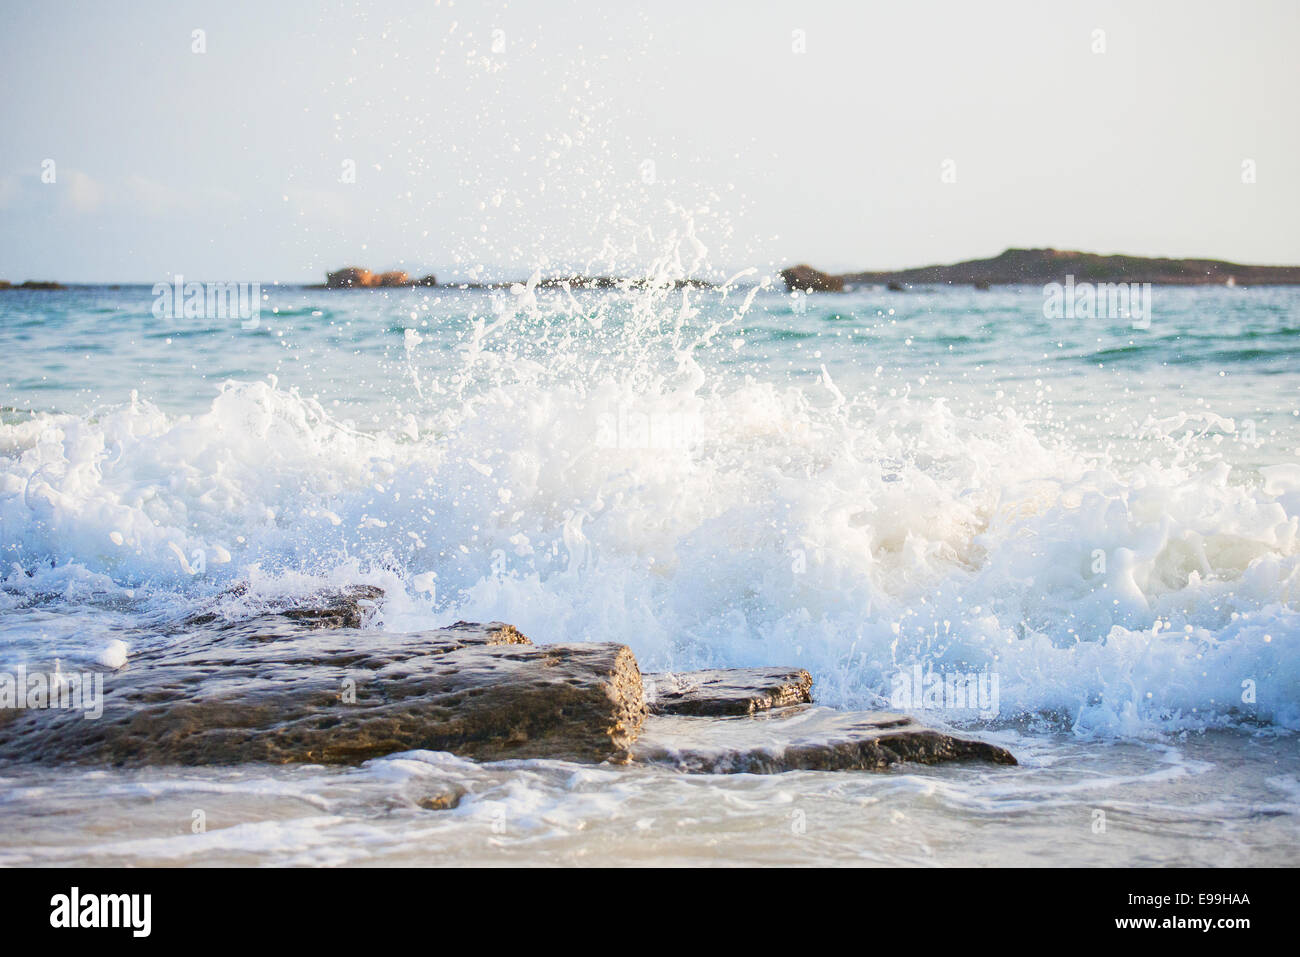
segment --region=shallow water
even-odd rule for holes
[[[1150,330],[1119,319],[1046,320],[1041,289],[870,291],[797,300],[772,291],[329,291],[267,286],[257,329],[226,319],[154,319],[149,287],[0,294],[0,555],[0,662],[110,663],[166,633],[165,623],[234,581],[250,580],[255,598],[362,580],[388,589],[382,626],[408,631],[463,619],[511,621],[535,641],[614,640],[630,644],[646,670],[773,664],[808,667],[821,704],[884,707],[914,663],[936,673],[997,675],[993,714],[950,708],[921,714],[1006,744],[1023,766],[732,777],[538,763],[480,767],[443,756],[383,759],[356,770],[292,768],[120,771],[4,767],[0,861],[278,863],[578,861],[932,863],[1286,863],[1296,858],[1300,708],[1300,289],[1156,289]],[[470,790],[456,810],[415,808],[412,795],[445,779]],[[206,834],[191,834],[193,810],[206,811]]]
[[[1294,866],[1299,835],[1300,758],[1289,740],[1227,731],[1157,742],[1094,742],[1055,736],[996,735],[1022,758],[1021,767],[992,770],[972,765],[856,773],[793,772],[777,775],[691,775],[663,769],[590,767],[547,761],[479,765],[441,753],[413,752],[370,762],[357,769],[298,767],[123,771],[7,770],[0,805],[0,865],[242,865],[797,864],[954,866],[1163,866]],[[466,792],[454,810],[425,810],[416,802],[451,786]]]

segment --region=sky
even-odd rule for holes
[[[1221,2],[676,2],[349,2],[4,2],[0,65],[0,279],[151,283],[180,274],[199,280],[321,282],[326,270],[352,264],[456,279],[525,277],[534,270],[638,273],[670,248],[701,251],[682,266],[708,277],[805,262],[833,271],[897,268],[989,256],[1011,245],[1300,265],[1300,2]]]

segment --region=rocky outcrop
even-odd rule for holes
[[[805,264],[801,264],[780,271],[788,290],[795,291],[840,292],[844,290],[844,279],[815,269]]]
[[[712,288],[714,283],[694,278],[684,278],[657,280],[640,277],[635,278],[604,276],[589,276],[576,274],[572,275],[551,277],[541,280],[538,285],[545,288],[568,286],[572,288],[590,289],[621,288],[635,289],[652,288]]]
[[[604,276],[588,276],[575,274],[541,279],[536,285],[541,288],[601,289],[684,288],[712,288],[714,284],[706,280],[694,278],[683,278],[658,280]],[[358,288],[437,287],[437,275],[429,274],[414,280],[401,270],[377,274],[360,267],[347,267],[327,274],[326,282],[317,288],[335,289]],[[447,287],[462,290],[497,290],[527,285],[524,280],[492,282],[453,282]]]
[[[291,599],[258,598],[239,586],[213,598],[203,610],[175,626],[171,641],[141,640],[123,669],[105,672],[101,713],[92,719],[73,709],[0,708],[0,761],[133,765],[271,762],[353,763],[411,749],[440,750],[479,760],[554,758],[568,761],[662,764],[688,771],[769,773],[788,770],[878,770],[902,761],[926,763],[968,759],[1015,764],[1003,748],[922,726],[905,715],[843,712],[810,706],[812,679],[803,669],[761,667],[642,675],[630,649],[618,643],[533,644],[512,625],[461,623],[435,630],[400,635],[371,629],[383,592],[372,586],[353,586]],[[434,810],[454,807],[461,795],[441,792],[419,799],[419,806]]]
[[[377,285],[376,279],[370,270],[360,267],[345,267],[339,270],[327,273],[325,288],[344,288],[367,287]]]
[[[51,281],[46,281],[28,280],[18,284],[14,284],[8,281],[0,280],[0,290],[7,290],[11,289],[39,291],[46,291],[62,290],[67,287],[59,282]]]
[[[647,706],[652,714],[711,716],[751,715],[769,709],[811,702],[812,678],[804,669],[766,668],[739,668],[673,673],[648,673],[643,676],[646,692]]]
[[[351,266],[327,273],[326,281],[323,288],[335,289],[352,288],[401,288],[417,286],[432,287],[437,285],[436,275],[429,274],[417,279],[412,279],[406,271],[394,270],[381,273],[373,273],[367,268]]]
[[[168,645],[141,651],[123,669],[105,677],[102,717],[88,721],[80,711],[53,709],[0,711],[0,759],[128,765],[270,762],[351,763],[410,749],[444,750],[475,759],[552,758],[589,762],[624,761],[646,715],[639,669],[628,647],[612,643],[533,645],[512,626],[460,624],[435,631],[401,635],[349,629],[312,629],[279,615],[222,628],[204,627]]]
[[[805,707],[773,712],[759,717],[704,719],[678,716],[652,716],[632,751],[635,762],[669,765],[687,772],[728,773],[773,773],[796,770],[840,771],[849,770],[883,770],[901,762],[928,764],[974,759],[1008,766],[1018,763],[1008,751],[995,745],[925,727],[907,715],[871,712],[842,712],[827,708]]]
[[[290,596],[281,599],[269,598],[250,599],[245,584],[232,587],[209,602],[205,610],[189,617],[184,624],[189,626],[204,625],[228,627],[240,624],[251,617],[277,615],[287,620],[327,628],[361,628],[371,621],[384,591],[376,586],[358,585],[319,591],[308,595]]]

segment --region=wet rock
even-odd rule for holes
[[[185,620],[188,626],[200,625],[229,626],[251,618],[273,615],[323,628],[361,628],[370,622],[384,593],[378,586],[357,585],[336,589],[327,589],[307,595],[281,598],[249,598],[246,584],[238,584],[210,602],[209,608]]]
[[[465,789],[460,787],[450,787],[445,790],[420,797],[416,802],[417,806],[423,809],[436,811],[456,808],[466,793]]]
[[[786,284],[788,290],[832,292],[844,292],[844,278],[825,273],[805,264],[801,264],[781,270],[781,275]]]
[[[585,762],[624,761],[646,715],[640,672],[629,648],[613,643],[533,645],[514,628],[502,623],[468,624],[408,635],[349,629],[314,629],[278,614],[221,628],[201,627],[169,643],[142,647],[121,670],[105,675],[102,717],[91,719],[71,709],[0,711],[0,760],[141,765],[170,764],[194,765],[269,762],[354,763],[408,749],[440,750],[475,759],[554,758]]]
[[[811,702],[812,678],[804,669],[773,668],[741,668],[672,673],[651,673],[643,675],[649,713],[703,716],[724,716],[749,715],[770,709]]]
[[[773,773],[797,770],[841,771],[846,770],[883,770],[903,761],[927,764],[974,759],[1009,766],[1018,763],[1007,750],[989,743],[928,728],[907,715],[876,712],[840,712],[832,709],[812,707],[772,713],[763,716],[708,719],[679,716],[651,716],[631,754],[637,763],[667,764],[688,772],[725,773]]]

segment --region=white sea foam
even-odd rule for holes
[[[416,360],[431,334],[402,337],[403,361],[428,400],[367,431],[338,419],[319,401],[272,381],[226,382],[203,413],[177,417],[139,398],[88,417],[42,414],[0,426],[0,510],[8,568],[3,598],[11,603],[53,593],[71,601],[95,595],[178,609],[234,580],[250,580],[254,596],[363,580],[388,588],[384,626],[407,630],[465,619],[512,621],[536,641],[613,640],[629,643],[646,669],[778,663],[808,667],[824,704],[883,705],[893,674],[918,662],[937,671],[998,672],[1002,720],[1032,714],[1082,734],[1125,735],[1253,720],[1300,728],[1300,555],[1300,470],[1286,465],[1264,469],[1262,482],[1189,441],[1187,422],[1148,422],[1149,462],[1125,465],[1094,445],[1047,432],[1007,404],[992,412],[957,411],[947,401],[860,389],[822,374],[800,386],[725,374],[702,358],[753,301],[736,293],[705,304],[695,292],[669,289],[583,300],[529,283],[497,315],[474,321],[460,338],[458,365],[422,379]]]

